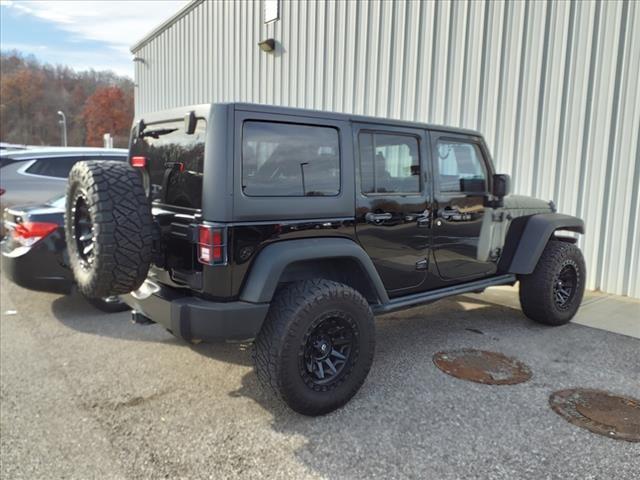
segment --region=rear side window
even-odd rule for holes
[[[25,170],[26,173],[43,176],[61,178],[67,178],[70,171],[74,164],[83,159],[82,157],[51,157],[47,158],[42,158],[38,159]]]
[[[141,134],[132,143],[130,156],[143,156],[147,158],[147,171],[149,175],[152,201],[163,204],[193,209],[200,209],[202,202],[202,181],[205,143],[206,123],[205,119],[197,119],[195,131],[192,135],[185,132],[184,120],[147,125]]]
[[[420,178],[420,163],[418,143],[418,138],[408,135],[404,135],[362,132],[359,136],[360,160],[361,190],[363,194],[409,194],[420,193],[421,189]]]
[[[340,193],[340,165],[338,132],[335,128],[305,125],[255,121],[246,121],[243,126],[242,159],[242,182],[243,192],[248,196],[287,196],[291,197],[314,196],[334,196]]]

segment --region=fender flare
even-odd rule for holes
[[[240,300],[253,303],[265,303],[271,301],[283,272],[292,263],[308,260],[347,258],[356,261],[368,276],[380,303],[387,303],[389,299],[381,279],[368,255],[356,242],[345,238],[317,238],[315,239],[303,239],[282,241],[268,245],[260,251],[249,271],[247,280],[240,296]]]
[[[568,215],[553,213],[543,213],[515,219],[510,228],[505,241],[503,256],[500,260],[499,269],[510,273],[521,274],[531,274],[534,270],[543,251],[550,238],[556,230],[566,230],[584,234],[584,223],[582,219]]]

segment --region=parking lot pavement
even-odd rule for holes
[[[103,315],[80,298],[31,293],[2,280],[0,332],[1,478],[325,478],[636,478],[640,467],[640,444],[605,438],[569,424],[548,407],[548,396],[555,390],[577,386],[603,389],[640,398],[640,340],[575,324],[557,328],[542,327],[527,320],[518,309],[496,304],[481,295],[464,296],[378,319],[376,360],[364,387],[346,407],[322,418],[307,418],[293,413],[260,389],[251,367],[247,345],[186,345],[156,326],[131,325],[127,314]],[[448,376],[433,366],[432,355],[439,350],[477,347],[516,357],[531,367],[534,376],[526,383],[508,386],[480,385]]]

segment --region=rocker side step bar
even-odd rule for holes
[[[372,305],[373,314],[378,315],[393,312],[423,304],[430,303],[437,300],[448,297],[484,289],[488,287],[500,285],[513,285],[516,281],[516,275],[512,274],[506,274],[474,281],[434,290],[406,296],[391,300],[384,304]]]

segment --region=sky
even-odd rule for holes
[[[25,54],[32,54],[39,60],[46,63],[67,65],[77,70],[111,70],[118,74],[133,77],[134,69],[130,47],[187,4],[190,0],[105,0],[89,1],[69,0],[65,1],[49,0],[36,1],[22,0],[0,0],[0,49],[4,51],[16,49]]]

